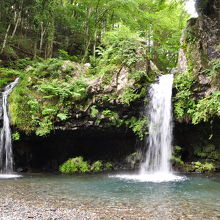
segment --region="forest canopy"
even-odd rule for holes
[[[1,0],[0,11],[0,59],[14,60],[20,58],[40,58],[63,57],[79,62],[87,62],[99,56],[98,50],[105,49],[106,45],[117,44],[117,40],[122,36],[124,31],[124,36],[133,34],[134,37],[139,38],[147,46],[146,55],[151,60],[163,71],[168,70],[176,65],[181,32],[186,23],[188,16],[184,9],[184,3],[180,1],[168,0],[67,0]],[[111,35],[115,37],[115,39],[107,37]]]

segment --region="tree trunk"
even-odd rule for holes
[[[11,25],[10,23],[7,28],[6,32],[2,46],[1,51],[2,54],[6,45],[9,32]]]
[[[41,25],[41,29],[40,42],[39,51],[40,49],[40,55],[42,52],[43,42],[45,31],[46,33],[46,28],[44,29],[42,22]]]
[[[16,20],[15,25],[15,26],[11,36],[11,40],[13,38],[15,34],[19,23],[21,19],[21,15],[23,6],[23,1],[25,0],[22,0],[20,4],[20,8],[19,6],[20,9],[16,17],[16,13],[15,16],[15,22]]]
[[[11,40],[13,38],[15,34],[19,23],[21,18],[21,11],[20,11],[17,17],[17,18],[14,29],[11,36]]]
[[[95,57],[96,56],[96,52],[97,38],[97,28],[94,33],[94,38],[93,51],[93,56]]]
[[[35,40],[34,47],[34,58],[33,56],[34,60],[37,56],[37,42]]]

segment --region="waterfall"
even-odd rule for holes
[[[149,172],[153,173],[157,172],[164,173],[170,173],[171,169],[170,161],[172,152],[172,113],[172,91],[173,77],[172,73],[167,75],[163,75],[159,77],[159,81],[151,85],[149,92],[150,101],[147,108],[146,107],[145,113],[149,119],[149,136],[145,138],[145,144],[147,147],[146,158],[144,162],[141,167],[141,174]]]
[[[140,168],[140,172],[137,174],[122,174],[110,176],[122,179],[138,181],[143,182],[157,182],[178,181],[182,181],[186,179],[185,177],[179,176],[174,175],[171,171],[171,165],[170,161],[172,153],[172,93],[173,75],[171,74],[160,76],[158,81],[150,86],[149,91],[149,96],[150,100],[146,108],[144,113],[149,119],[149,135],[146,136],[144,142],[145,146],[147,149],[145,153],[145,159],[143,163]]]
[[[13,155],[12,148],[11,133],[9,116],[8,111],[8,97],[12,91],[14,87],[18,84],[19,80],[19,78],[16,78],[16,80],[5,87],[5,88],[2,94],[2,116],[3,124],[0,135],[0,173],[12,173],[13,171]]]

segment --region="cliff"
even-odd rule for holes
[[[183,147],[182,158],[187,161],[194,161],[198,160],[218,163],[220,159],[219,131],[220,103],[220,2],[215,0],[205,1],[197,1],[196,3],[198,14],[198,18],[191,18],[188,22],[187,26],[183,33],[181,40],[181,46],[177,71],[174,82],[175,83],[174,94],[175,135],[175,144]]]
[[[191,18],[188,22],[187,28],[184,30],[181,42],[182,46],[179,55],[178,70],[175,79],[176,94],[175,109],[175,115],[178,120],[190,121],[194,124],[201,122],[205,122],[210,121],[214,118],[220,116],[220,108],[219,104],[220,94],[219,92],[220,88],[220,49],[219,45],[220,41],[220,30],[219,7],[219,1],[206,1],[207,3],[203,1],[197,1],[197,9],[199,14],[198,18]]]

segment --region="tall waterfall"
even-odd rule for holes
[[[18,77],[15,81],[6,86],[6,87],[3,93],[2,94],[2,112],[3,126],[1,130],[0,137],[0,173],[12,173],[13,171],[13,158],[12,145],[11,136],[10,123],[8,111],[8,101],[7,103],[8,98],[14,87],[18,84],[19,80],[19,78]]]
[[[153,173],[157,172],[164,173],[168,173],[171,171],[171,167],[170,162],[172,151],[172,104],[171,97],[172,99],[172,94],[173,74],[165,75],[160,76],[158,83],[152,84],[149,91],[150,101],[148,106],[146,110],[146,113],[149,118],[149,136],[145,138],[145,143],[147,146],[146,158],[144,162],[141,167],[141,175],[148,172]]]
[[[179,176],[174,175],[171,171],[171,166],[170,161],[172,153],[172,103],[172,94],[173,74],[163,75],[159,77],[159,82],[152,84],[149,90],[149,94],[150,100],[146,108],[145,113],[149,120],[149,135],[145,137],[145,143],[147,150],[145,154],[145,161],[141,166],[139,174],[121,174],[113,176],[112,177],[143,182],[158,182],[177,181],[181,181],[186,179],[185,177]]]

